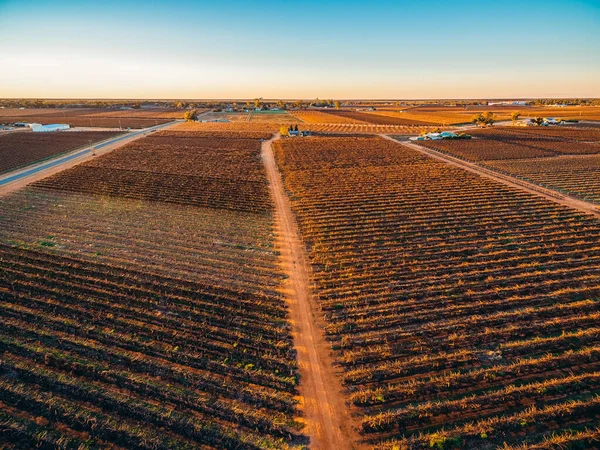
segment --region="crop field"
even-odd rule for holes
[[[574,157],[554,157],[536,161],[526,160],[492,161],[486,162],[486,166],[496,169],[513,176],[518,176],[545,187],[595,203],[600,205],[600,155],[586,155]]]
[[[563,108],[551,107],[496,106],[479,106],[471,105],[464,107],[426,106],[408,107],[383,107],[374,112],[368,112],[367,114],[392,117],[409,121],[422,122],[438,125],[450,125],[470,122],[476,113],[488,111],[493,112],[497,121],[504,121],[511,120],[512,112],[519,112],[522,118],[549,117],[561,118],[569,120],[600,120],[600,107],[567,107]]]
[[[597,325],[600,314],[598,266],[600,259],[600,221],[582,213],[421,155],[420,153],[379,138],[308,138],[275,142],[275,152],[311,263],[317,299],[326,323],[325,330],[343,374],[346,396],[361,417],[363,439],[372,447],[384,449],[454,448],[481,449],[526,442],[532,448],[556,448],[555,442],[592,449],[600,417],[600,329]]]
[[[173,113],[157,112],[150,110],[139,110],[117,111],[111,109],[83,108],[43,109],[0,109],[0,123],[7,123],[22,122],[47,124],[54,123],[66,123],[74,127],[117,128],[144,128],[168,122],[176,118],[183,119],[183,112],[172,118]]]
[[[475,139],[467,140],[418,141],[420,145],[457,156],[472,161],[498,160],[548,157],[562,155],[573,155],[596,154],[600,153],[600,144],[596,130],[585,130],[578,134],[578,129],[568,128],[530,128],[510,127],[506,128],[493,128],[468,131]]]
[[[152,119],[182,119],[187,110],[183,109],[167,108],[150,108],[146,109],[118,110],[113,110],[90,113],[91,114],[85,114],[85,117],[117,118],[130,118],[134,119],[136,118],[141,119],[145,118]],[[208,110],[195,109],[199,114]]]
[[[469,123],[475,114],[485,111],[492,111],[495,115],[496,120],[509,120],[511,117],[511,111],[505,108],[483,107],[436,107],[426,106],[424,107],[407,107],[400,109],[393,109],[383,108],[369,114],[392,117],[416,123],[422,123],[447,126],[456,124]]]
[[[366,122],[352,118],[340,115],[333,115],[322,111],[312,110],[298,110],[296,111],[290,111],[290,114],[306,123],[315,124],[347,124],[366,123]]]
[[[171,128],[172,130],[191,131],[216,132],[260,132],[269,137],[280,129],[282,124],[273,122],[255,122],[239,121],[237,122],[186,122],[178,124]]]
[[[83,131],[79,132],[37,133],[28,132],[10,133],[0,136],[0,173],[18,168],[55,155],[59,154],[96,142],[108,139],[119,134],[114,132],[100,131]]]
[[[182,134],[164,131],[128,145],[118,151],[75,167],[70,170],[42,180],[37,185],[48,188],[148,200],[155,200],[189,205],[226,208],[230,209],[259,212],[269,210],[271,206],[260,156],[260,141],[256,139],[244,139],[212,137],[194,137],[191,133]]]
[[[418,135],[424,132],[432,131],[433,127],[426,126],[404,125],[378,125],[366,124],[305,124],[300,127],[316,133],[331,134],[382,134],[405,135]]]
[[[362,122],[378,125],[399,125],[403,126],[418,125],[424,126],[431,125],[435,125],[435,123],[425,121],[415,120],[411,118],[407,119],[400,117],[384,115],[372,114],[368,112],[362,112],[351,110],[332,110],[325,113],[339,117],[343,117],[358,120]]]
[[[476,138],[468,140],[419,141],[420,145],[454,156],[480,164],[511,176],[515,176],[544,187],[594,203],[600,203],[599,163],[600,159],[600,131],[594,128],[554,127],[528,127],[526,128],[494,128],[469,131]]]
[[[258,160],[258,140],[240,136],[184,132],[162,132],[0,198],[0,448],[123,448],[156,449],[236,448],[251,449],[297,447],[304,442],[296,416],[297,365],[280,284],[283,279],[274,245],[272,209],[264,171]],[[160,180],[144,184],[143,176],[170,175],[174,185],[161,184]],[[203,189],[204,179],[218,180],[223,187]],[[88,188],[78,185],[83,175]]]

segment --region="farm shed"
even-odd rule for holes
[[[45,125],[37,124],[33,123],[35,124],[30,124],[30,126],[33,132],[51,132],[65,130],[70,128],[71,127],[67,124],[49,124]]]

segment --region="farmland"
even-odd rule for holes
[[[535,184],[595,203],[600,203],[600,183],[598,179],[600,163],[600,133],[597,129],[565,127],[549,128],[531,128],[495,128],[471,131],[475,139],[465,140],[419,141],[420,145],[467,160],[476,162],[484,166],[512,176],[520,177]]]
[[[512,112],[519,112],[523,118],[547,117],[553,117],[571,120],[600,120],[600,108],[587,106],[571,107],[534,107],[512,106],[485,106],[469,105],[464,107],[452,106],[427,106],[405,107],[383,107],[374,112],[369,112],[365,114],[385,116],[401,119],[406,121],[423,122],[436,125],[442,125],[446,126],[471,122],[474,115],[483,112],[489,111],[494,113],[496,120],[501,121],[511,120]]]
[[[518,159],[507,161],[488,161],[485,165],[514,176],[519,176],[540,185],[595,203],[600,205],[600,155],[585,155],[577,157],[559,157],[545,158],[540,161],[534,161]]]
[[[271,207],[263,168],[259,158],[260,141],[256,139],[208,137],[196,137],[191,133],[170,132],[164,131],[130,144],[118,151],[96,160],[81,164],[68,171],[38,182],[39,186],[56,189],[147,200],[156,200],[181,204],[260,212],[266,211]]]
[[[326,333],[342,371],[347,397],[360,416],[364,441],[377,448],[493,448],[526,440],[534,448],[550,448],[547,438],[589,446],[594,439],[600,411],[598,398],[600,358],[597,322],[600,312],[598,274],[600,223],[592,217],[426,157],[412,150],[378,138],[309,138],[275,143],[275,151],[311,263],[317,301],[324,317]]]
[[[0,360],[0,447],[13,448],[245,448],[287,448],[304,442],[296,416],[297,366],[285,307],[279,287],[283,279],[274,245],[272,209],[260,160],[258,140],[242,136],[178,132],[153,135],[0,199]],[[161,184],[161,178],[145,185],[144,178],[169,175],[174,184]],[[219,181],[222,187],[205,186],[210,179]],[[82,189],[81,176],[89,186]]]
[[[335,116],[336,117],[340,117],[352,119],[367,123],[378,125],[419,125],[423,126],[434,125],[437,123],[411,119],[413,118],[407,119],[401,117],[373,114],[366,112],[362,112],[350,110],[338,110],[334,111],[327,111],[327,113]]]
[[[46,124],[53,123],[66,123],[74,127],[117,128],[144,128],[169,122],[174,119],[183,119],[183,111],[164,108],[131,110],[116,110],[105,108],[66,108],[62,109],[56,108],[41,108],[39,109],[0,109],[0,123],[29,122]]]
[[[38,133],[24,132],[6,134],[0,137],[0,173],[11,170],[33,163],[42,159],[62,153],[96,142],[108,139],[119,134],[114,132],[98,131],[85,132]]]
[[[341,115],[329,114],[325,112],[316,110],[298,110],[296,111],[291,111],[290,114],[306,123],[315,124],[347,124],[366,123],[363,121]]]

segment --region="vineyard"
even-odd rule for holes
[[[365,123],[367,122],[340,115],[333,115],[322,111],[314,110],[297,110],[295,111],[290,111],[290,114],[295,117],[306,123],[315,124],[350,124]]]
[[[560,157],[546,158],[540,161],[519,160],[503,161],[490,161],[485,165],[514,176],[522,177],[537,184],[592,202],[600,204],[600,155],[587,155],[575,157]]]
[[[106,140],[117,135],[119,133],[102,131],[85,132],[38,133],[25,132],[21,133],[11,133],[0,137],[0,173],[18,168],[52,156],[54,156],[89,144],[95,142]]]
[[[251,132],[255,133],[262,132],[264,137],[269,137],[280,129],[281,125],[280,123],[272,122],[253,122],[239,121],[237,122],[187,122],[176,125],[172,128],[173,130],[190,131],[217,132]]]
[[[435,125],[435,123],[407,118],[393,116],[373,114],[366,112],[362,112],[350,110],[337,110],[335,111],[327,111],[327,114],[333,115],[337,118],[338,117],[352,119],[362,122],[377,125],[392,125],[409,126],[413,125],[428,126]]]
[[[114,196],[137,199],[256,212],[267,212],[271,206],[264,170],[260,158],[260,141],[256,139],[221,137],[217,135],[210,137],[195,137],[192,133],[168,132],[164,131],[130,144],[119,150],[38,182],[41,187],[84,193]]]
[[[115,128],[145,128],[169,122],[174,119],[183,119],[183,111],[178,112],[171,109],[166,113],[165,109],[151,110],[139,110],[117,111],[111,109],[81,108],[49,109],[0,109],[0,123],[9,123],[20,122],[48,124],[53,123],[66,123],[74,127]]]
[[[242,136],[162,132],[0,199],[0,448],[89,448],[194,449],[198,448],[279,449],[302,446],[305,440],[295,419],[298,375],[286,310],[279,288],[283,278],[274,246],[270,199],[264,189],[265,175],[258,159],[258,140]],[[215,194],[211,189],[197,193],[203,202],[185,200],[201,179],[212,177],[224,186]],[[142,185],[140,175],[169,175],[177,186],[166,193],[153,184]]]
[[[475,138],[471,140],[461,140],[419,141],[420,145],[467,160],[476,162],[505,174],[522,178],[535,184],[595,203],[600,203],[600,131],[594,128],[550,127],[530,127],[526,128],[494,128],[469,131]]]
[[[579,155],[600,153],[600,143],[593,140],[598,138],[595,130],[589,130],[578,133],[578,129],[568,128],[518,128],[492,128],[468,131],[476,139],[455,141],[451,140],[425,141],[419,141],[420,145],[473,161],[500,160],[550,157],[560,155]]]
[[[314,133],[333,134],[381,134],[406,135],[417,135],[426,132],[432,131],[434,127],[426,127],[411,125],[388,125],[362,124],[305,124],[300,127],[303,129],[307,129]]]
[[[275,151],[313,268],[316,295],[325,320],[327,334],[343,372],[347,397],[361,416],[364,440],[379,449],[459,448],[480,449],[527,442],[530,448],[551,448],[552,442],[589,448],[597,441],[600,412],[600,329],[596,326],[600,317],[598,266],[600,259],[600,222],[570,209],[426,157],[417,152],[382,139],[368,138],[314,138],[276,142]]]
[[[85,117],[116,118],[145,119],[182,119],[186,110],[185,109],[165,108],[152,108],[150,109],[116,110],[114,110],[90,113],[83,116]],[[205,109],[196,109],[198,114],[208,111]]]

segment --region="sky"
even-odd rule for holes
[[[600,0],[588,1],[559,0],[532,0],[480,2],[466,1],[352,1],[215,1],[51,0],[0,0],[0,98],[133,98],[148,99],[299,98],[378,99],[600,97]]]

